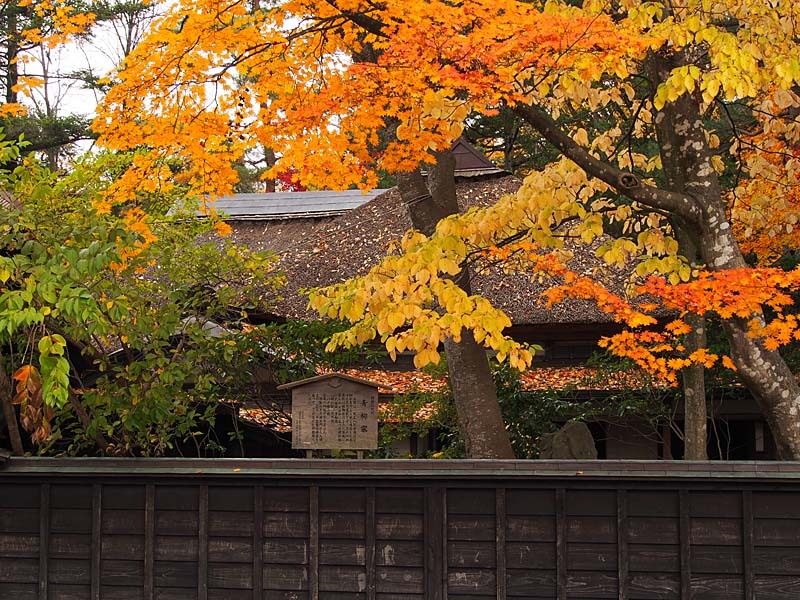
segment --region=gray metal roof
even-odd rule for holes
[[[299,218],[336,216],[358,207],[387,190],[383,189],[375,189],[367,192],[358,190],[257,193],[245,193],[219,197],[214,204],[217,211],[225,214],[228,220],[265,220]]]

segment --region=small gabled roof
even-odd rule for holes
[[[455,174],[456,177],[481,177],[491,175],[509,175],[509,173],[493,164],[483,153],[467,142],[465,138],[459,137],[453,144],[451,148],[456,161]]]
[[[277,389],[280,390],[288,390],[305,385],[334,378],[341,379],[373,387],[377,389],[381,387],[380,383],[341,373],[328,373],[301,380],[280,385]]]
[[[234,221],[247,220],[280,220],[298,218],[310,218],[338,216],[358,207],[385,191],[384,189],[375,189],[365,192],[360,190],[288,192],[256,193],[244,193],[218,197],[214,205],[216,210],[226,215],[226,220]]]

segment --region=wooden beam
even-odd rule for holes
[[[559,600],[566,600],[567,596],[567,545],[566,498],[566,492],[564,488],[557,488],[555,492],[556,497],[555,501],[556,509],[556,558],[557,580],[557,592]]]
[[[147,484],[145,487],[145,515],[144,524],[145,528],[144,551],[144,600],[154,600],[154,561],[155,539],[155,514],[154,510],[155,498],[154,484]]]
[[[371,486],[366,489],[365,518],[365,559],[366,581],[366,594],[367,600],[375,600],[376,595],[376,502],[375,487]]]
[[[745,600],[754,600],[756,597],[753,566],[754,534],[754,526],[752,496],[752,491],[746,490],[742,492],[742,528],[743,534],[742,538],[743,560],[744,596]]]
[[[426,486],[423,523],[424,544],[425,600],[442,600],[446,599],[447,581],[446,556],[446,543],[447,539],[446,530],[446,490],[441,486]]]
[[[507,592],[506,571],[506,541],[507,525],[506,502],[506,488],[497,488],[495,494],[496,503],[495,510],[495,526],[496,532],[495,539],[496,561],[496,587],[498,600],[505,600]]]
[[[197,592],[198,600],[207,600],[208,596],[208,507],[208,485],[201,485],[199,489],[198,532],[198,573]]]
[[[309,485],[309,571],[308,575],[309,579],[310,600],[319,600],[319,552],[320,548],[319,537],[319,487],[316,485]]]
[[[100,600],[100,595],[102,547],[102,484],[93,484],[92,489],[92,519],[91,542],[90,548],[91,556],[91,579],[90,588],[91,600]]]
[[[264,490],[263,485],[256,485],[254,488],[254,516],[253,539],[253,600],[262,600],[263,594],[263,570],[264,566],[263,557]]]
[[[49,558],[50,534],[50,484],[45,483],[40,485],[39,522],[39,569],[38,573],[39,591],[39,600],[48,600]]]
[[[688,491],[682,488],[679,492],[679,531],[681,582],[681,598],[691,598],[691,538]]]
[[[629,597],[628,588],[629,561],[628,540],[628,503],[626,490],[617,490],[617,550],[618,572],[618,593],[619,600],[625,600]]]

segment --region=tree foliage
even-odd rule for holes
[[[128,201],[143,178],[153,187],[174,176],[166,162],[181,157],[180,179],[195,192],[227,192],[235,181],[232,164],[257,143],[274,149],[277,169],[293,167],[302,183],[332,187],[373,186],[378,170],[410,171],[429,161],[460,134],[470,112],[490,116],[507,107],[558,151],[555,160],[527,177],[520,191],[492,207],[445,219],[430,236],[410,232],[392,255],[366,276],[313,295],[312,303],[322,314],[350,320],[354,326],[334,339],[334,345],[353,345],[379,336],[390,352],[414,349],[418,365],[437,361],[439,342],[470,330],[477,340],[520,369],[531,362],[531,352],[503,334],[510,320],[483,298],[466,295],[451,279],[468,266],[502,263],[506,270],[524,270],[557,284],[544,301],[575,297],[593,300],[632,330],[606,344],[671,381],[687,365],[722,362],[735,368],[762,405],[784,456],[800,456],[800,388],[774,348],[799,335],[796,320],[786,313],[786,290],[796,287],[798,275],[747,266],[741,249],[767,263],[796,245],[800,67],[796,28],[800,9],[790,0],[689,0],[681,4],[637,1],[533,2],[473,0],[462,2],[385,2],[292,0],[264,6],[241,2],[176,3],[126,63],[95,125],[108,147],[124,150],[143,144],[150,148],[109,194],[109,202]],[[683,345],[684,319],[656,332],[654,310],[662,301],[671,310],[720,315],[731,344],[730,360]],[[565,238],[588,244],[601,239],[598,254],[610,265],[638,264],[627,298],[610,292],[601,281],[571,270]],[[379,143],[387,128],[396,133],[386,144]],[[654,302],[630,299],[647,292]],[[776,318],[765,321],[765,305]]]
[[[128,157],[105,155],[79,165],[68,177],[58,177],[30,157],[13,171],[0,174],[7,205],[0,214],[0,345],[5,369],[14,379],[13,403],[19,406],[21,424],[40,448],[130,454],[160,454],[175,451],[175,444],[194,438],[214,417],[220,400],[238,400],[237,392],[248,384],[254,361],[263,361],[268,349],[256,341],[255,328],[246,326],[247,310],[254,307],[264,310],[281,281],[270,257],[252,252],[212,235],[209,241],[198,243],[198,236],[213,232],[213,222],[157,213],[147,216],[144,227],[138,207],[119,207],[116,212],[98,210],[98,198],[116,170],[131,161]],[[15,147],[5,142],[6,155],[14,156]]]

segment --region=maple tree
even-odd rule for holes
[[[502,334],[510,320],[485,299],[471,295],[455,282],[466,268],[498,263],[558,282],[547,301],[575,296],[593,300],[632,329],[605,344],[673,382],[690,366],[722,362],[735,368],[764,411],[782,456],[800,458],[800,389],[776,348],[799,334],[783,292],[796,286],[798,275],[748,267],[742,249],[766,259],[796,245],[799,52],[795,31],[800,9],[789,0],[689,0],[681,5],[633,0],[582,3],[469,0],[458,2],[291,1],[263,5],[237,1],[176,3],[124,65],[95,126],[110,149],[148,148],[106,195],[108,203],[129,201],[142,180],[154,187],[177,178],[196,193],[227,193],[235,181],[234,162],[257,144],[272,148],[278,158],[274,170],[294,168],[300,183],[337,188],[374,185],[379,170],[411,174],[422,163],[437,164],[472,112],[491,115],[507,107],[557,150],[557,159],[527,177],[520,191],[490,208],[442,218],[435,228],[406,235],[395,253],[366,276],[313,295],[312,303],[322,314],[351,320],[354,327],[333,339],[333,345],[359,344],[379,336],[390,352],[415,350],[417,365],[438,361],[438,344],[470,336],[518,369],[531,363],[531,351]],[[730,344],[728,360],[686,341],[688,316],[656,332],[653,307],[612,294],[598,281],[570,271],[564,238],[588,244],[601,237],[599,254],[611,266],[635,260],[649,297],[685,313],[719,315]],[[579,112],[592,115],[582,123],[558,118]],[[164,167],[177,156],[182,162],[178,173]],[[436,190],[421,190],[423,197],[436,201]],[[765,305],[778,316],[766,321]]]

